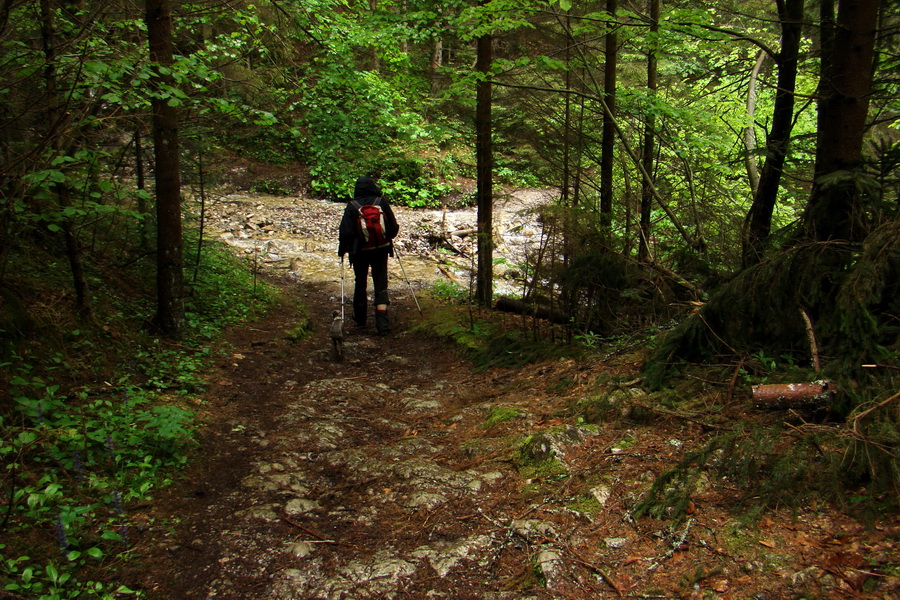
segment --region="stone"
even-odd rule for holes
[[[305,514],[322,509],[321,505],[315,501],[303,498],[297,498],[289,501],[284,508],[285,513],[289,516],[293,516]]]
[[[447,502],[447,498],[440,494],[424,492],[420,492],[412,495],[405,505],[410,508],[433,508],[438,506]]]
[[[301,542],[294,543],[290,546],[289,551],[291,555],[297,558],[305,558],[313,552],[315,546],[309,542]]]
[[[244,518],[264,520],[270,522],[276,522],[282,519],[276,511],[277,504],[265,504],[238,511],[234,515]]]
[[[534,519],[529,520],[515,520],[511,522],[510,527],[515,533],[524,538],[529,539],[537,537],[550,538],[555,538],[557,533],[553,525],[547,522]]]
[[[557,579],[562,565],[562,561],[560,556],[556,551],[545,549],[539,552],[535,559],[536,563],[548,585],[551,585]]]
[[[463,560],[471,557],[478,549],[488,546],[491,542],[490,536],[482,536],[471,538],[465,538],[451,542],[439,542],[413,551],[412,556],[422,560],[427,560],[431,566],[441,578],[445,578],[455,566]]]
[[[594,497],[601,506],[605,506],[612,494],[612,490],[609,486],[605,485],[600,485],[590,489],[590,494]]]

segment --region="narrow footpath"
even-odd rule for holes
[[[703,598],[776,600],[784,598],[895,598],[900,591],[900,522],[895,515],[866,525],[823,505],[796,512],[786,509],[749,509],[736,485],[698,472],[686,520],[631,519],[632,510],[654,480],[715,433],[700,421],[640,409],[643,391],[628,384],[637,377],[643,354],[639,350],[610,357],[546,360],[518,370],[496,368],[479,373],[445,341],[416,327],[419,316],[408,286],[394,273],[391,281],[393,334],[380,338],[371,331],[349,331],[342,363],[332,359],[328,334],[331,312],[340,305],[340,287],[330,266],[330,280],[294,278],[283,268],[278,280],[287,295],[298,295],[305,309],[284,308],[232,332],[196,409],[202,426],[198,450],[185,471],[147,505],[131,508],[137,559],[123,566],[122,582],[153,600],[342,600],[401,599],[492,600],[634,598]],[[722,423],[782,417],[751,414],[740,398],[716,411]],[[721,389],[694,400],[695,411],[721,403]],[[298,342],[287,334],[308,317],[313,335]],[[321,241],[321,258],[309,257],[308,266],[335,260],[332,246]]]

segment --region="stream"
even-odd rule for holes
[[[207,211],[207,229],[227,244],[243,253],[248,261],[262,269],[287,271],[306,283],[340,283],[341,263],[336,253],[338,225],[345,205],[341,203],[304,197],[297,198],[259,194],[232,193],[217,199]],[[415,288],[429,287],[442,278],[467,289],[470,285],[472,270],[477,259],[475,249],[476,209],[412,209],[400,206],[392,206],[401,230],[395,241],[395,259],[389,262],[391,286],[405,285],[404,281]],[[541,229],[536,217],[540,207],[554,202],[555,190],[513,190],[496,201],[493,218],[495,247],[494,252],[495,293],[514,293],[516,289],[516,265],[521,265],[529,253],[538,248],[541,241]]]

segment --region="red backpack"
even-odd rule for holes
[[[376,198],[372,204],[361,205],[358,201],[352,200],[351,202],[357,210],[359,214],[358,225],[358,233],[361,241],[360,249],[364,250],[368,250],[390,246],[390,241],[386,234],[386,229],[383,210],[380,205],[381,198]]]

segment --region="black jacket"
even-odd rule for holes
[[[381,191],[371,177],[363,176],[358,179],[355,186],[354,198],[360,205],[372,204],[377,198],[381,198],[379,205],[382,209],[384,216],[387,239],[393,240],[399,232],[399,226],[387,199],[381,197]],[[348,202],[339,226],[339,237],[338,254],[343,257],[344,253],[350,253],[352,263],[352,256],[359,251],[360,242],[358,232],[359,211],[354,207],[352,202]],[[393,255],[392,245],[388,251]]]

